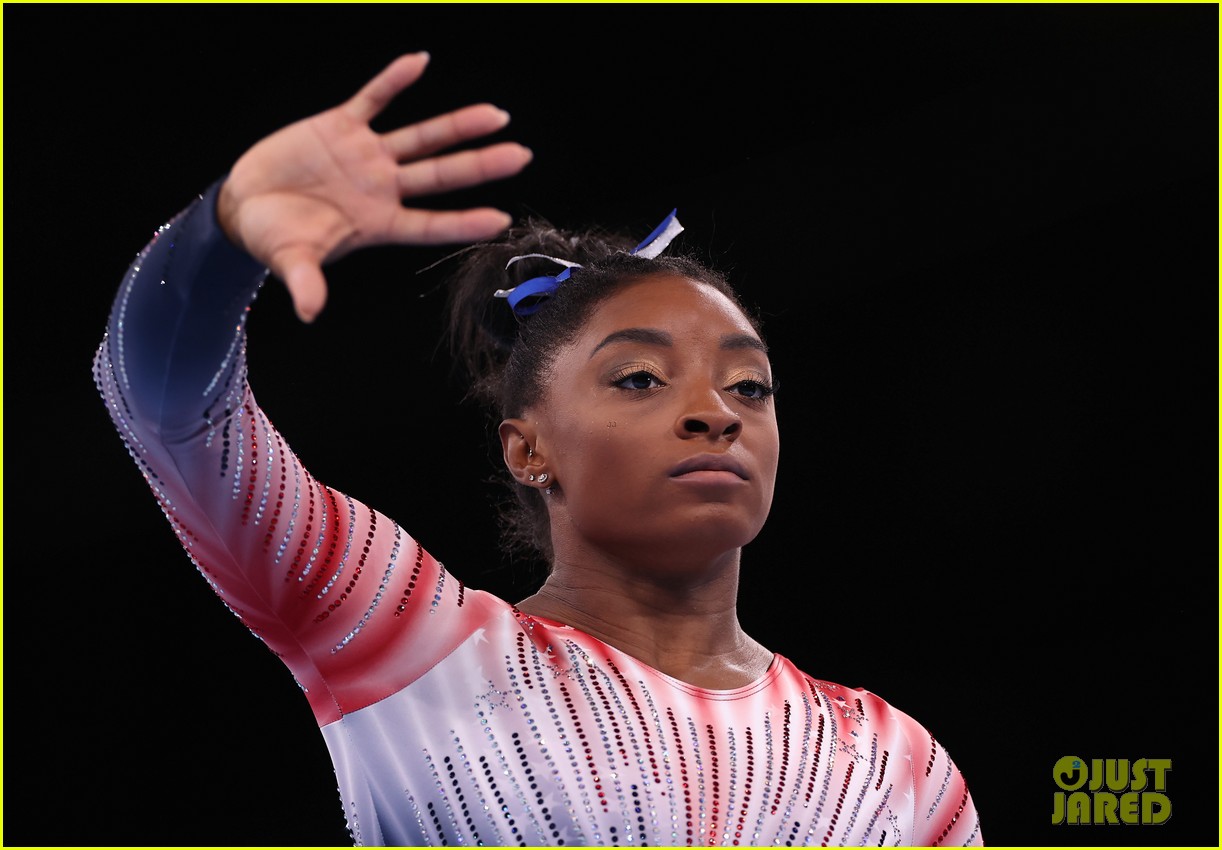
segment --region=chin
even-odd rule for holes
[[[653,564],[655,568],[667,571],[684,569],[679,565],[689,565],[694,568],[715,562],[743,548],[758,536],[764,524],[761,520],[711,510],[706,516],[698,518],[686,518],[669,523],[655,535],[645,535],[632,542],[633,560],[642,564]]]

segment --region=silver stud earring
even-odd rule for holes
[[[538,480],[541,484],[547,481],[549,476],[548,473],[543,473],[538,476]],[[533,480],[533,475],[532,478]]]
[[[552,487],[547,487],[544,491],[546,495],[551,496],[552,496],[554,491]]]
[[[533,449],[528,448],[528,458],[533,458],[534,454]]]
[[[530,474],[528,478],[532,482],[536,480],[536,476],[534,474]]]

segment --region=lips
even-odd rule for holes
[[[696,472],[719,472],[732,473],[744,480],[751,480],[746,468],[737,460],[724,454],[705,453],[684,460],[671,469],[670,476],[677,477]]]

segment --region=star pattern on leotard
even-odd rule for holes
[[[845,720],[851,720],[855,722],[859,725],[863,725],[865,717],[864,712],[859,709],[856,705],[848,703],[843,696],[838,695],[835,699],[842,714]]]
[[[894,844],[898,846],[901,840],[901,833],[899,817],[894,811],[888,808],[887,818],[888,824],[895,839]]]
[[[510,704],[508,694],[504,691],[496,687],[492,680],[488,680],[489,689],[475,698],[475,705],[478,709],[482,701],[486,707],[487,711],[491,714],[498,708],[509,708]]]
[[[847,741],[841,740],[839,747],[840,751],[852,757],[856,761],[864,761],[866,757],[857,750],[856,742]]]
[[[564,678],[573,681],[578,681],[578,671],[576,667],[570,666],[564,666],[557,663],[552,663],[547,665],[554,679]]]

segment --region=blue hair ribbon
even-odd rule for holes
[[[580,268],[582,264],[542,254],[526,254],[512,257],[506,265],[506,269],[514,263],[527,258],[540,258],[549,260],[565,267],[559,274],[534,277],[508,290],[496,290],[494,297],[506,298],[513,311],[520,316],[527,316],[535,312],[542,304],[562,283],[570,278],[574,268]],[[630,253],[650,260],[659,255],[684,228],[676,217],[677,210],[672,210],[670,214],[639,244]]]
[[[632,250],[631,254],[651,259],[659,255],[680,232],[684,229],[676,217],[677,209],[671,212],[645,239]]]

